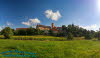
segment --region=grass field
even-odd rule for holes
[[[38,40],[42,41],[46,40],[53,41],[65,41],[67,39],[63,37],[59,37],[49,36],[40,35],[36,35],[34,36],[13,36],[12,39],[17,40]],[[4,39],[3,38],[5,37],[1,35],[0,38]]]
[[[0,39],[0,53],[3,52],[10,50],[16,50],[16,49],[20,51],[25,51],[34,53],[38,53],[36,54],[37,58],[100,58],[100,41],[85,40],[80,40],[66,41],[49,41],[43,40],[45,41],[31,40],[21,40],[7,39]]]

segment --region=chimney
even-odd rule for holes
[[[54,23],[51,24],[52,28],[54,28]]]

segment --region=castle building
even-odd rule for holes
[[[52,28],[49,26],[42,25],[38,25],[37,24],[36,29],[45,30],[50,30]]]
[[[55,23],[52,23],[51,26],[47,26],[38,24],[36,27],[36,29],[41,29],[39,30],[47,31],[51,30],[55,33],[61,32],[62,31],[62,27],[57,27],[53,24]],[[29,28],[16,28],[16,30],[25,29],[25,30]]]

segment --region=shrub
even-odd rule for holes
[[[68,33],[67,38],[67,40],[73,40],[74,38],[73,39],[73,34],[72,33]]]
[[[25,29],[19,29],[21,30],[17,30],[15,31],[16,35],[27,35],[27,33]]]
[[[85,37],[85,39],[89,40],[93,38],[93,35],[91,34],[86,34]]]
[[[6,39],[10,39],[13,35],[13,32],[11,28],[9,27],[5,27],[2,32],[4,36]]]
[[[34,31],[35,29],[31,27],[26,30],[28,36],[29,35],[34,35]]]
[[[52,34],[54,34],[52,30],[49,30],[49,35],[52,36],[54,35]]]

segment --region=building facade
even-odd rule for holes
[[[52,28],[49,26],[42,25],[38,25],[37,24],[36,29],[45,30],[50,30]]]
[[[55,33],[61,32],[62,31],[62,27],[57,27],[53,24],[55,23],[52,23],[51,26],[47,26],[38,24],[36,27],[36,29],[38,29],[48,32],[50,30],[51,30]],[[29,28],[16,28],[16,30],[24,29],[25,30]]]

